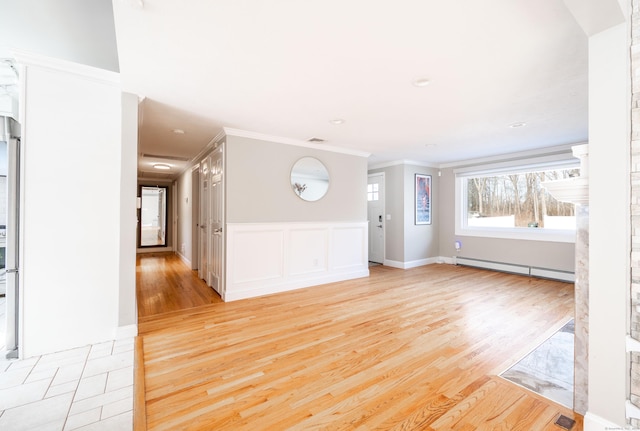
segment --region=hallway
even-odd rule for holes
[[[158,253],[138,254],[136,269],[136,291],[139,323],[143,322],[149,317],[210,304],[222,302],[220,296],[202,280],[198,278],[197,271],[191,270],[186,265],[175,253]]]

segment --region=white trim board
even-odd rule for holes
[[[620,430],[627,429],[626,426],[620,426],[611,422],[610,422],[603,418],[590,412],[587,412],[584,417],[583,430],[586,431],[597,431],[616,430]]]
[[[432,257],[429,258],[411,261],[403,262],[386,259],[384,261],[384,265],[395,268],[404,269],[409,269],[418,267],[442,262],[442,257]]]

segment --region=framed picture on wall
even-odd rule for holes
[[[414,201],[415,205],[415,225],[426,224],[431,224],[432,217],[431,219],[432,210],[431,201],[432,195],[431,191],[432,177],[429,175],[415,174],[415,197]]]

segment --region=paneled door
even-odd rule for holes
[[[367,196],[368,208],[369,234],[369,262],[384,263],[385,224],[384,183],[384,173],[372,174],[368,176]]]
[[[198,274],[199,278],[206,280],[209,270],[209,247],[208,242],[209,236],[208,232],[209,220],[209,165],[209,158],[204,158],[200,164],[200,173],[199,177],[200,181],[199,206],[199,257]]]
[[[225,261],[224,230],[224,144],[215,149],[210,158],[210,224],[209,228],[210,242],[210,261],[208,283],[222,296],[224,293],[224,265]]]

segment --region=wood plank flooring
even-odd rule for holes
[[[208,304],[222,302],[220,296],[202,280],[198,278],[197,272],[189,269],[175,253],[149,253],[137,255],[136,277],[137,287],[137,302],[139,321],[143,321],[150,316],[196,307]]]
[[[408,270],[372,266],[370,277],[230,303],[216,303],[142,318],[139,328],[143,338],[147,424],[147,430],[462,430],[561,430],[554,422],[560,413],[578,421],[573,431],[582,431],[582,416],[496,376],[569,320],[573,313],[573,285],[564,283],[446,265],[431,265]]]

